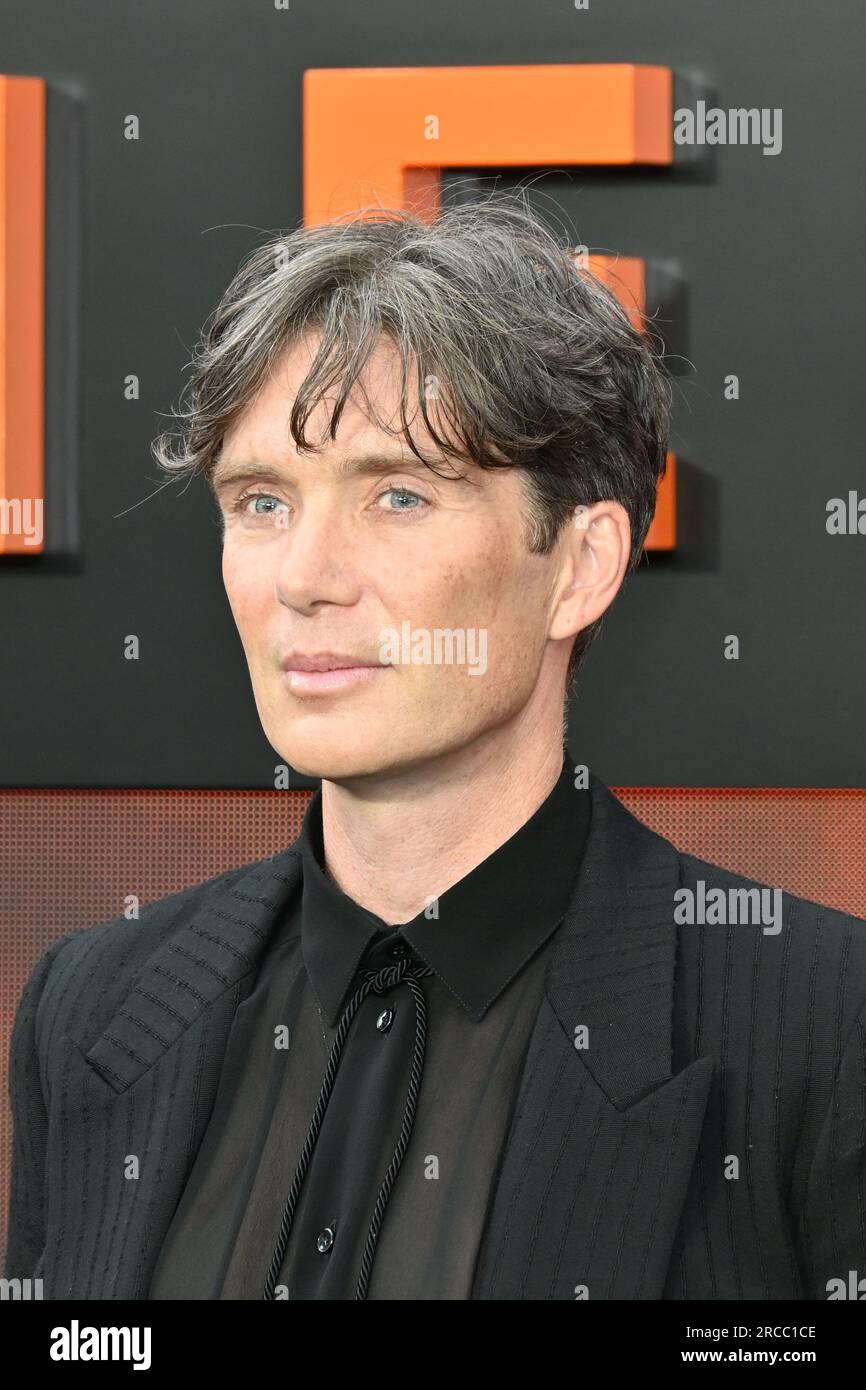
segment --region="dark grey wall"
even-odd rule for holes
[[[866,486],[864,419],[862,87],[866,8],[857,0],[822,6],[803,0],[593,0],[582,14],[567,0],[370,0],[294,0],[284,13],[265,0],[78,0],[1,1],[2,71],[39,74],[81,95],[84,107],[81,555],[75,560],[0,561],[0,643],[5,667],[0,782],[8,786],[271,786],[275,755],[260,731],[242,652],[221,587],[218,531],[202,487],[163,488],[147,447],[179,390],[198,328],[258,230],[292,226],[300,216],[300,82],[305,67],[628,61],[663,64],[707,78],[721,106],[783,108],[783,150],[774,158],[755,147],[719,148],[710,173],[561,171],[534,183],[540,211],[559,203],[591,248],[676,259],[689,285],[687,375],[679,378],[673,446],[686,464],[681,492],[684,544],[675,557],[652,557],[611,610],[572,708],[571,751],[612,784],[866,785],[864,606],[866,536],[827,536],[826,500]],[[121,639],[131,631],[142,638],[142,659],[124,661]],[[141,401],[124,400],[124,374],[141,376]],[[724,374],[740,376],[741,401],[723,400]],[[141,140],[122,138],[127,113],[141,117]],[[723,638],[739,634],[740,660],[723,660]]]

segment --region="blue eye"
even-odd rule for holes
[[[232,503],[231,508],[233,513],[251,517],[269,517],[275,514],[274,508],[260,509],[255,505],[252,510],[248,510],[248,504],[251,500],[255,503],[262,501],[274,503],[281,505],[280,500],[273,495],[259,492],[243,494]]]
[[[425,499],[418,494],[402,486],[394,485],[384,490],[379,496],[381,498],[395,493],[401,500],[411,499],[424,505],[428,505]],[[389,510],[404,511],[421,510],[419,506],[401,507],[387,509]]]

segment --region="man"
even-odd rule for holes
[[[652,343],[520,201],[495,198],[424,223],[388,212],[294,233],[254,252],[217,307],[195,365],[179,450],[155,446],[166,470],[208,478],[223,524],[223,574],[265,735],[287,765],[321,779],[298,840],[283,852],[147,906],[137,924],[119,920],[63,938],[36,965],[16,1017],[10,1068],[16,1130],[7,1277],[43,1276],[50,1298],[227,1299],[822,1299],[866,1264],[866,923],[777,891],[774,914],[760,885],[684,854],[640,823],[563,749],[562,704],[604,614],[641,556],[666,451],[670,398]]]

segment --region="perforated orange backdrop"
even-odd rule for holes
[[[11,1130],[6,1084],[9,1035],[22,986],[37,959],[57,937],[80,926],[96,925],[120,914],[125,896],[134,892],[144,904],[211,877],[221,871],[277,852],[297,837],[310,792],[59,790],[0,790],[0,1062],[4,1079],[0,1116],[0,1244],[5,1245]],[[629,787],[613,789],[634,814],[683,850],[764,883],[866,918],[866,789],[697,789]]]

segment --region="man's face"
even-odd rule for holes
[[[213,482],[225,523],[222,576],[247,659],[258,711],[267,739],[288,764],[307,775],[334,780],[399,773],[469,746],[522,713],[538,684],[546,649],[557,555],[528,554],[523,538],[526,500],[518,469],[483,470],[469,462],[448,466],[417,415],[412,419],[413,435],[424,456],[436,460],[436,474],[413,455],[401,436],[391,437],[370,422],[354,392],[340,420],[335,443],[323,433],[332,402],[317,404],[306,428],[321,452],[298,454],[287,425],[291,407],[312,358],[316,342],[308,337],[284,357],[258,396],[226,435]],[[398,419],[399,363],[395,349],[384,339],[369,361],[363,384],[385,422]],[[291,660],[323,654],[375,664],[366,669],[319,675],[283,669]],[[250,465],[268,471],[260,476],[240,476]]]

